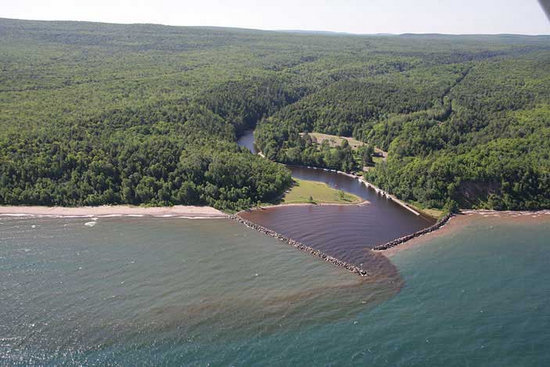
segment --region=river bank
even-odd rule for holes
[[[329,172],[348,177],[358,181],[369,189],[373,191],[379,196],[385,199],[392,201],[398,205],[412,213],[417,216],[423,216],[435,220],[439,219],[433,216],[428,213],[423,212],[419,209],[412,206],[399,199],[394,195],[387,192],[379,188],[375,185],[364,179],[364,177],[355,174],[332,169],[316,167],[314,166],[287,165],[289,167],[310,169],[320,171]]]
[[[399,199],[395,196],[379,188],[362,177],[354,173],[349,173],[333,169],[323,168],[313,166],[301,165],[287,165],[291,170],[294,168],[299,168],[334,173],[351,178],[360,182],[370,190],[374,191],[379,196],[393,202],[417,216],[422,216],[430,219],[436,221],[438,217],[410,205]],[[246,131],[238,140],[237,144],[248,149],[253,154],[258,154],[265,158],[261,151],[256,148],[255,143],[255,139],[253,133],[255,131],[251,129]],[[295,175],[292,176],[296,178]]]
[[[333,189],[353,194],[362,200],[358,203],[339,203],[314,205],[307,203],[299,203],[291,205],[269,205],[237,213],[238,217],[245,220],[248,226],[264,234],[284,241],[291,245],[337,265],[357,273],[368,272],[369,278],[382,274],[392,277],[397,272],[394,266],[382,255],[370,250],[375,246],[417,232],[434,224],[436,220],[404,208],[380,190],[377,191],[362,180],[359,176],[333,170],[299,166],[289,166],[294,179],[320,182],[329,186]]]
[[[53,207],[39,206],[0,206],[0,216],[33,216],[56,217],[91,217],[114,216],[137,216],[162,217],[199,218],[227,218],[226,214],[212,207],[202,206],[184,206],[178,205],[170,207],[143,207],[123,205],[114,205],[112,206],[97,206],[75,207],[61,207],[57,206]]]
[[[357,203],[323,203],[325,202],[317,203],[286,203],[274,204],[262,205],[254,208],[246,209],[236,213],[237,214],[248,213],[254,211],[258,211],[275,208],[296,207],[321,207],[328,206],[326,207],[351,206],[365,206],[370,204],[369,200],[365,200]]]

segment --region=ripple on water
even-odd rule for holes
[[[1,332],[0,355],[4,360],[15,361],[21,358],[27,362],[43,357],[50,361],[65,360],[58,352],[76,356],[107,349],[122,342],[127,346],[155,343],[164,339],[181,343],[237,340],[351,318],[366,307],[372,307],[392,297],[402,285],[393,278],[365,279],[302,253],[293,248],[229,220],[198,221],[169,218],[158,220],[147,218],[118,218],[102,219],[102,231],[86,231],[83,219],[33,218],[40,227],[40,232],[18,229],[27,226],[28,219],[12,218],[8,222],[13,230],[0,244],[2,271],[0,308]]]
[[[379,271],[388,276],[396,273],[395,267],[383,256],[376,256],[370,249],[379,243],[383,243],[413,232],[425,227],[429,223],[423,220],[411,221],[408,217],[404,220],[389,217],[393,214],[373,205],[337,205],[323,206],[306,205],[302,206],[282,206],[244,212],[240,214],[243,218],[280,233],[346,262],[362,267],[371,273]]]
[[[295,206],[281,206],[245,212],[238,214],[243,218],[310,246],[340,260],[363,268],[369,273],[375,272],[379,276],[397,278],[397,270],[386,258],[375,255],[370,249],[378,245],[418,231],[431,225],[436,221],[412,213],[392,201],[380,196],[354,177],[327,170],[301,166],[288,166],[295,178],[325,183],[334,188],[354,194],[368,201],[369,205],[345,205],[315,206],[311,205]],[[255,153],[253,130],[247,130],[237,143]]]

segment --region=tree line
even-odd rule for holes
[[[0,204],[79,205],[121,204],[168,205],[182,204],[211,205],[221,209],[237,210],[277,199],[291,184],[290,172],[278,162],[319,166],[353,172],[372,165],[374,146],[389,151],[389,158],[365,173],[370,180],[403,199],[435,207],[454,205],[506,209],[548,207],[549,54],[548,37],[506,36],[339,36],[222,29],[32,21],[0,20]],[[346,142],[337,146],[316,143],[307,132],[319,132],[354,137],[366,144],[355,151]],[[256,126],[256,142],[268,159],[254,156],[234,143],[243,131]]]

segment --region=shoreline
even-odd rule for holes
[[[306,206],[360,206],[371,205],[371,201],[365,200],[358,203],[285,203],[277,204],[263,205],[241,210],[241,211],[235,213],[236,216],[241,213],[267,209],[283,207]]]
[[[195,219],[204,219],[227,218],[228,215],[212,207],[204,206],[184,206],[178,205],[170,207],[144,207],[123,205],[103,206],[64,207],[56,206],[52,207],[42,206],[0,206],[0,216],[22,216],[41,217],[113,217],[117,216],[134,217],[157,217],[166,218],[173,217]]]
[[[17,217],[90,218],[129,217],[145,217],[195,219],[229,219],[240,223],[263,234],[282,241],[302,251],[354,273],[364,278],[372,275],[367,270],[324,253],[305,244],[241,217],[241,213],[285,206],[310,206],[319,205],[323,206],[346,205],[369,205],[368,200],[358,204],[334,204],[328,203],[320,204],[298,203],[282,204],[246,209],[234,214],[226,214],[212,207],[204,206],[143,207],[123,205],[105,206],[72,207],[20,206],[0,206],[0,216]],[[505,211],[483,210],[465,210],[453,215],[447,215],[431,226],[419,231],[374,247],[370,250],[389,259],[399,252],[422,245],[436,236],[442,236],[449,235],[480,218],[488,218],[485,220],[508,220],[514,223],[530,223],[542,221],[550,223],[550,209],[535,211]]]
[[[534,211],[506,211],[484,210],[465,210],[458,214],[453,215],[449,220],[438,229],[422,235],[417,236],[390,248],[382,249],[375,251],[391,259],[396,253],[420,246],[439,236],[443,236],[450,235],[480,219],[485,219],[489,225],[492,219],[501,223],[508,220],[511,224],[524,224],[537,223],[542,221],[550,223],[550,210],[545,209]]]

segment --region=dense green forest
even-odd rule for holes
[[[454,205],[503,209],[530,209],[550,206],[550,36],[455,36],[433,35],[364,36],[275,32],[217,28],[103,24],[79,22],[46,22],[0,19],[0,204],[74,205],[125,204],[159,205],[191,204],[236,210],[277,199],[291,184],[290,172],[277,162],[314,165],[353,171],[371,162],[372,147],[388,150],[388,158],[365,173],[371,181],[403,199],[432,207]],[[319,132],[353,137],[368,144],[357,153],[346,144],[336,147],[315,143],[306,132]],[[269,160],[253,155],[234,142],[245,130],[256,127],[256,143]]]

